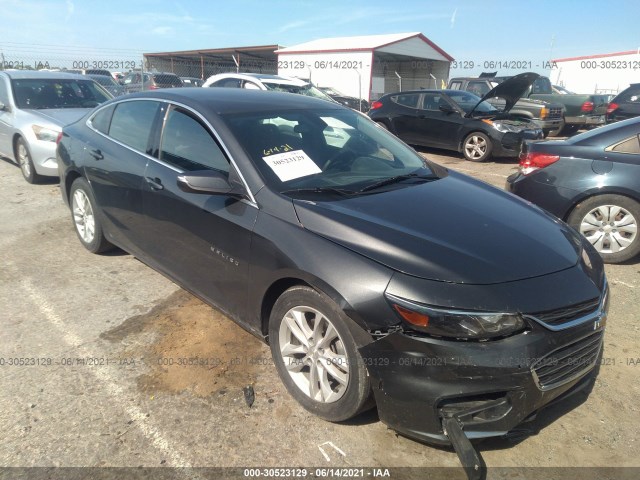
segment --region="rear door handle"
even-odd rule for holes
[[[104,158],[104,157],[100,150],[98,149],[93,149],[89,151],[89,154],[96,160],[100,160]]]
[[[162,184],[161,180],[158,178],[145,177],[146,182],[147,182],[152,190],[161,190],[165,187]]]

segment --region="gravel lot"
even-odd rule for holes
[[[0,266],[0,364],[1,381],[0,398],[0,467],[139,467],[297,467],[459,467],[454,451],[433,448],[396,435],[369,413],[348,424],[330,424],[310,415],[289,397],[271,365],[269,349],[215,310],[207,306],[131,256],[120,251],[99,257],[86,252],[76,238],[67,208],[63,205],[56,183],[28,185],[17,167],[7,160],[0,160]],[[550,408],[539,416],[533,433],[520,439],[484,441],[479,447],[489,469],[489,478],[529,478],[526,470],[490,470],[494,467],[640,467],[638,308],[640,262],[606,267],[613,293],[601,373],[589,398]],[[513,159],[473,165],[459,157],[431,150],[422,152],[439,163],[501,188],[517,164]],[[640,469],[608,471],[602,478],[638,478]],[[252,384],[257,398],[252,408],[247,407],[241,387]],[[465,478],[462,469],[447,470],[448,478]],[[402,471],[391,471],[392,478],[404,478]],[[188,364],[196,356],[207,364]],[[543,478],[552,478],[557,470],[547,470]],[[564,472],[557,478],[573,478]]]

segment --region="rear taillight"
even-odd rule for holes
[[[379,101],[375,101],[371,103],[370,109],[373,110],[383,107],[383,103]]]
[[[581,111],[584,112],[590,112],[594,110],[594,103],[590,101],[585,101],[581,106]]]
[[[618,110],[619,105],[615,103],[609,103],[607,108],[606,113],[609,114],[613,113],[617,108]]]
[[[56,139],[56,145],[58,145],[62,139],[63,137],[63,133],[61,132],[59,132]]]
[[[149,86],[149,89],[152,90],[158,89],[161,88],[156,85],[153,85],[153,84]]]
[[[520,156],[520,172],[525,175],[526,175],[538,169],[544,168],[554,163],[559,160],[560,156],[556,155],[552,155],[536,152],[523,152]]]

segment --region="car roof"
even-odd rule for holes
[[[251,73],[244,73],[240,72],[238,73],[229,72],[215,75],[206,80],[208,81],[212,79],[215,81],[226,78],[234,78],[246,80],[258,80],[267,83],[274,83],[299,86],[304,86],[310,83],[296,78],[295,78],[271,74]]]
[[[384,97],[388,97],[392,96],[410,94],[433,93],[444,93],[449,95],[455,93],[462,93],[467,94],[471,93],[464,90],[454,89],[421,89],[419,90],[409,90],[389,93],[384,95]]]
[[[279,92],[244,89],[190,88],[164,89],[142,92],[129,95],[124,99],[158,99],[180,103],[204,113],[219,114],[247,113],[256,112],[281,112],[294,110],[317,109],[340,109],[351,110],[336,103],[303,95]],[[113,100],[109,103],[122,101],[122,97]]]
[[[597,144],[604,140],[605,142],[614,141],[618,138],[624,138],[638,134],[638,124],[640,124],[640,117],[634,117],[624,120],[608,124],[588,131],[574,136],[566,140],[567,144],[578,145],[590,145]]]
[[[10,79],[70,79],[87,80],[86,76],[71,73],[61,72],[42,71],[20,70],[4,70],[2,73],[6,74]]]

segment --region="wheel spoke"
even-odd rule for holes
[[[317,398],[320,394],[319,384],[319,380],[318,375],[319,377],[318,366],[314,361],[310,366],[309,381],[309,396],[313,399],[319,400]]]
[[[332,324],[328,322],[327,329],[322,338],[318,343],[318,348],[326,348],[337,338],[339,338],[338,333]]]
[[[295,318],[293,317],[294,313],[292,311],[292,316],[288,316],[283,319],[292,335],[303,345],[308,348],[309,344],[308,345],[308,340]]]
[[[330,362],[323,362],[323,367],[330,376],[341,384],[346,386],[348,378],[347,373],[343,371],[336,365]]]

